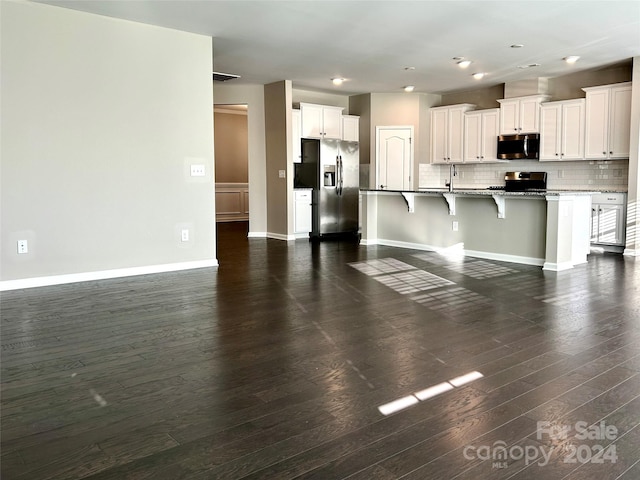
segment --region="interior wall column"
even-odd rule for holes
[[[634,57],[633,61],[631,113],[630,134],[630,147],[628,181],[627,219],[626,232],[626,246],[624,254],[636,256],[640,255],[640,222],[639,199],[640,173],[639,162],[640,140],[640,57]]]

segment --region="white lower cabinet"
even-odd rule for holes
[[[312,229],[312,190],[308,189],[303,190],[294,190],[294,234],[303,236],[310,233]]]
[[[603,193],[592,196],[591,243],[595,244],[612,245],[621,247],[625,245],[626,199],[626,194],[622,193]]]

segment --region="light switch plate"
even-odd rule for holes
[[[279,170],[279,178],[285,178],[286,174],[286,171],[284,170]]]

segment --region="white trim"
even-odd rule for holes
[[[4,281],[0,281],[0,291],[4,291],[58,285],[72,283],[91,281],[125,277],[186,270],[204,268],[219,267],[217,259],[206,260],[158,265],[154,265],[99,271],[30,278]]]
[[[417,250],[432,251],[438,251],[443,249],[424,244],[392,240],[384,239],[376,239],[370,244],[375,245],[382,245],[395,247],[400,248],[413,249]],[[369,242],[372,242],[370,239]]]
[[[276,233],[268,232],[266,234],[267,238],[268,238],[285,241],[292,241],[296,239],[295,235],[280,234]]]
[[[378,240],[376,239],[361,239],[360,241],[360,245],[367,246],[371,246],[378,245]]]
[[[640,256],[640,250],[625,248],[623,254],[623,255],[630,256]]]
[[[558,263],[548,262],[544,262],[543,269],[544,270],[551,271],[555,271],[557,272],[566,270],[571,269],[575,266],[572,262],[564,262]]]
[[[530,257],[495,253],[489,252],[467,250],[463,250],[463,253],[468,256],[504,262],[538,266],[543,266],[545,262],[543,258]]]
[[[267,232],[248,232],[247,238],[267,238]]]
[[[496,253],[492,252],[479,251],[460,249],[455,249],[455,252],[465,256],[512,263],[539,266],[547,265],[542,258],[529,257]],[[383,239],[364,239],[359,243],[364,246],[381,245],[410,249],[428,251],[433,251],[442,253],[453,252],[452,248],[446,248],[423,244]],[[569,263],[569,268],[573,268],[573,264]]]

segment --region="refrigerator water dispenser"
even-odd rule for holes
[[[328,187],[336,187],[335,179],[336,181],[336,169],[335,165],[325,165],[323,175],[323,186]]]

